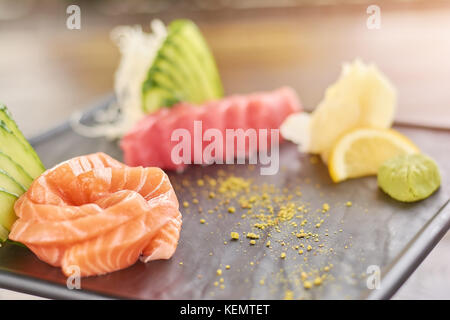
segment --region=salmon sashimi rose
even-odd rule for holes
[[[67,276],[71,275],[74,266],[78,267],[82,276],[100,275],[129,267],[139,259],[145,262],[160,259],[168,259],[175,253],[181,229],[181,215],[176,195],[167,176],[161,169],[153,167],[129,167],[103,153],[96,153],[74,158],[46,171],[36,179],[26,193],[22,195],[16,203],[14,208],[18,218],[11,228],[10,239],[23,243],[42,260],[56,267],[61,267],[63,272]]]

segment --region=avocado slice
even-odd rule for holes
[[[23,167],[28,174],[33,178],[35,178],[41,174],[45,169],[40,160],[36,159],[37,155],[29,143],[23,143],[6,124],[3,120],[0,120],[0,152],[1,152],[12,158]]]
[[[26,190],[25,187],[20,184],[15,180],[5,171],[1,169],[0,170],[0,185],[2,189],[9,192],[14,194],[19,195],[23,194]]]
[[[0,210],[0,240],[5,241],[8,237],[8,235],[12,225],[16,219],[16,216],[14,212],[14,205],[18,197],[18,196],[5,190],[0,188],[0,205],[1,203]]]
[[[32,182],[33,182],[33,178],[17,163],[9,156],[0,151],[0,169],[5,171],[16,181],[26,189],[28,189]]]
[[[223,90],[219,74],[212,55],[198,28],[191,20],[174,20],[168,27],[168,34],[157,54],[148,72],[147,78],[142,85],[143,109],[147,112],[152,112],[162,107],[169,107],[178,102],[182,101],[200,104],[206,101],[221,98],[223,95]]]
[[[40,159],[33,148],[31,146],[18,127],[16,123],[13,119],[8,109],[5,105],[0,103],[0,120],[4,122],[6,125],[23,145],[25,145],[29,151],[29,152],[34,158],[37,163],[43,168],[44,168],[43,164],[42,164]]]
[[[25,138],[12,118],[6,106],[0,104],[0,241],[6,240],[10,229],[13,223],[17,218],[14,211],[14,204],[18,197],[23,194],[32,183],[34,178],[40,175],[45,169],[37,154]]]
[[[192,52],[197,58],[202,66],[202,70],[207,74],[208,81],[207,84],[214,93],[214,96],[223,96],[223,88],[214,58],[205,40],[201,35],[200,29],[192,22],[193,21],[180,19],[181,20],[176,20],[170,25],[175,29],[179,29],[180,36],[188,40],[192,48]]]

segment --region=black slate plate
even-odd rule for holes
[[[378,190],[374,177],[353,180],[336,185],[330,181],[325,165],[311,163],[310,156],[298,153],[294,145],[287,143],[280,147],[280,172],[274,176],[261,176],[258,169],[248,165],[192,166],[182,174],[170,173],[170,177],[181,203],[188,200],[191,204],[188,210],[182,207],[183,223],[180,244],[173,258],[167,261],[155,261],[146,264],[139,262],[127,269],[102,276],[81,279],[81,290],[70,290],[65,287],[66,280],[58,268],[53,268],[40,261],[26,248],[9,243],[0,248],[0,287],[51,298],[209,299],[281,299],[287,297],[298,299],[349,299],[366,298],[381,299],[391,297],[448,230],[450,225],[449,187],[450,171],[450,131],[403,126],[396,127],[414,140],[423,151],[431,155],[439,164],[443,178],[442,187],[430,198],[414,204],[404,204],[394,201]],[[228,242],[230,231],[249,232],[254,221],[240,218],[243,211],[235,204],[239,211],[234,214],[207,213],[208,209],[213,209],[220,200],[208,199],[208,189],[197,187],[194,182],[188,191],[181,181],[186,180],[193,182],[206,175],[216,177],[220,168],[227,175],[235,175],[251,179],[254,185],[269,183],[279,188],[293,189],[300,187],[303,196],[291,200],[297,203],[310,203],[312,210],[307,214],[309,222],[304,228],[315,232],[313,222],[324,215],[324,221],[318,230],[320,242],[298,240],[290,234],[299,228],[287,225],[278,232],[269,228],[259,232],[261,237],[253,247],[241,234],[241,242]],[[102,139],[91,139],[82,137],[73,132],[68,124],[63,125],[32,140],[45,165],[49,167],[74,156],[101,151],[121,160],[122,154],[116,143]],[[305,290],[300,280],[302,271],[327,275],[322,285]],[[369,290],[367,286],[368,266],[378,266],[381,271],[381,281],[379,290]],[[300,255],[292,248],[302,243],[313,245],[313,250]],[[89,121],[95,111],[109,103],[109,99],[85,115],[85,120]],[[326,202],[332,207],[328,213],[316,212]],[[197,192],[198,205],[192,203],[192,191]],[[222,277],[224,288],[213,284]],[[268,238],[272,241],[272,249],[264,246]],[[222,276],[216,276],[217,268],[224,270]],[[352,207],[345,207],[345,201],[353,201]],[[279,257],[284,249],[287,255],[284,260]],[[198,223],[201,218],[207,220],[206,224]],[[331,265],[330,271],[326,272],[323,268]],[[199,214],[197,206],[202,207],[203,212]],[[231,270],[225,270],[225,265],[231,265]]]

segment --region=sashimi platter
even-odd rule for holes
[[[361,60],[343,61],[341,75],[323,91],[323,99],[306,111],[300,95],[288,82],[283,86],[251,93],[226,92],[214,56],[200,30],[193,21],[181,19],[166,24],[154,19],[149,33],[136,26],[119,26],[112,31],[112,37],[117,43],[122,57],[115,74],[114,95],[87,112],[74,114],[65,124],[31,140],[25,138],[7,107],[0,104],[0,286],[51,298],[232,299],[331,299],[390,298],[450,227],[449,197],[450,151],[450,131],[396,124],[394,120],[398,102],[395,84],[375,63]]]

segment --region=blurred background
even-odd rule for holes
[[[132,0],[61,1],[51,0],[0,0],[0,101],[8,105],[26,136],[34,136],[66,120],[74,111],[87,108],[98,100],[112,92],[114,72],[119,62],[119,52],[108,36],[111,30],[116,25],[140,24],[147,30],[152,19],[157,17],[165,22],[181,17],[193,19],[200,27],[212,49],[218,63],[227,94],[269,89],[288,84],[298,91],[306,109],[312,110],[322,98],[325,88],[337,78],[342,62],[359,57],[368,62],[375,62],[398,88],[399,108],[396,119],[397,123],[404,123],[450,129],[450,1],[434,0],[398,0],[384,1],[340,0]],[[450,299],[450,234],[444,238],[394,297],[396,299]],[[76,3],[81,9],[81,30],[70,30],[66,27],[67,7]],[[368,29],[368,5],[377,5],[381,10],[381,29]],[[17,297],[1,290],[0,298]]]

